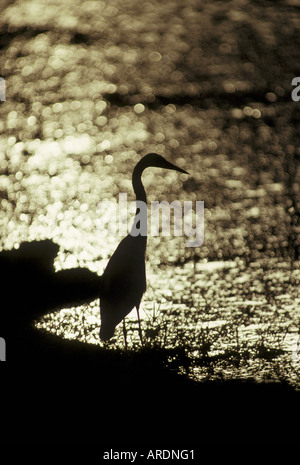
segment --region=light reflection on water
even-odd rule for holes
[[[299,263],[291,265],[299,231],[292,228],[299,182],[295,160],[298,152],[294,105],[288,98],[295,60],[286,60],[296,54],[297,44],[289,36],[297,28],[293,8],[280,9],[270,4],[267,19],[264,6],[245,1],[247,8],[240,12],[240,2],[234,0],[229,14],[227,2],[202,2],[201,9],[184,0],[149,3],[137,8],[138,2],[61,0],[46,1],[24,0],[20,2],[9,2],[0,19],[9,39],[0,56],[1,71],[7,80],[8,99],[0,107],[0,248],[11,249],[23,241],[50,238],[59,244],[60,250],[55,263],[55,270],[82,266],[101,274],[120,238],[107,233],[108,212],[98,204],[105,200],[114,201],[120,192],[126,192],[132,201],[131,172],[141,154],[152,151],[161,153],[193,174],[185,182],[173,173],[166,175],[150,170],[143,177],[149,200],[205,200],[205,241],[202,247],[190,250],[180,237],[152,237],[148,244],[148,289],[143,301],[141,313],[146,345],[185,349],[191,361],[191,376],[255,377],[282,376],[294,381],[299,365],[291,353],[300,326]],[[44,318],[38,325],[63,336],[99,345],[99,300],[88,305],[60,311]],[[135,315],[133,311],[128,318],[130,348],[140,348]],[[109,348],[124,347],[122,330],[118,328]],[[285,47],[274,47],[278,38]]]
[[[158,347],[168,349],[183,347],[192,362],[189,375],[197,379],[204,379],[211,370],[212,363],[214,363],[214,376],[220,376],[221,371],[226,378],[232,376],[249,377],[250,373],[257,379],[277,376],[274,367],[285,366],[287,376],[295,381],[300,366],[299,359],[293,356],[298,335],[300,317],[299,294],[298,286],[291,286],[290,291],[281,296],[281,287],[284,280],[284,273],[277,270],[275,261],[269,269],[260,270],[266,277],[275,275],[282,278],[274,284],[274,300],[268,304],[264,295],[257,295],[257,299],[243,299],[246,290],[257,277],[256,268],[239,270],[235,262],[219,263],[196,264],[197,271],[201,271],[202,284],[205,291],[200,295],[193,295],[193,283],[199,281],[199,273],[194,275],[194,268],[189,263],[183,267],[149,270],[148,275],[148,287],[141,306],[140,314],[144,336],[143,345],[147,347]],[[107,345],[99,341],[100,316],[99,311],[99,299],[89,305],[63,310],[45,317],[37,326],[67,338],[107,347],[124,349],[122,324],[117,327],[114,338]],[[139,338],[136,312],[133,310],[126,319],[128,334],[128,348],[138,350],[141,345]],[[229,296],[231,292],[230,279],[237,278],[237,273],[243,286],[236,290],[236,297]],[[298,269],[290,270],[290,281],[300,276]],[[288,264],[280,263],[279,269]],[[209,366],[203,366],[204,359]]]
[[[245,248],[247,234],[255,235],[268,228],[278,213],[276,207],[268,209],[267,189],[261,188],[260,192],[245,189],[246,195],[239,194],[239,215],[234,216],[234,202],[225,207],[211,205],[207,210],[204,246],[192,251],[184,246],[184,237],[150,237],[148,241],[147,266],[148,270],[148,288],[142,303],[141,314],[145,345],[149,347],[184,348],[192,364],[188,375],[201,380],[207,376],[276,378],[279,372],[294,382],[299,368],[298,360],[292,357],[294,342],[299,330],[300,320],[299,270],[288,262],[269,258],[253,259],[247,266],[242,258],[223,260],[222,256],[229,250],[230,256],[235,257],[239,248]],[[2,246],[9,249],[23,240],[51,238],[60,244],[60,251],[55,261],[55,270],[84,266],[101,275],[110,256],[121,238],[108,233],[109,214],[101,200],[115,201],[119,192],[128,192],[128,201],[133,200],[131,184],[131,170],[138,158],[137,154],[130,150],[112,155],[100,152],[90,136],[77,136],[54,141],[35,140],[19,143],[14,140],[2,139],[3,148],[2,157],[10,174],[0,177],[1,186],[8,192],[1,204]],[[66,338],[80,340],[87,343],[99,344],[99,300],[89,305],[63,310],[45,317],[37,326]],[[177,182],[171,173],[167,179],[154,175],[150,170],[143,178],[150,199],[173,198],[189,199],[190,193],[184,190],[185,183]],[[213,183],[221,177],[219,161],[230,173],[234,170],[246,182],[244,170],[238,171],[234,161],[222,156],[218,158],[203,159],[203,165],[215,166],[213,171],[207,172],[208,181]],[[139,351],[140,345],[135,310],[127,318],[129,348]],[[112,341],[107,345],[111,350],[124,347],[122,328],[118,327]],[[193,185],[193,195],[202,196],[203,187],[202,183]],[[237,185],[229,183],[229,198],[234,201]],[[197,178],[197,158],[191,164]],[[284,213],[279,211],[279,216],[285,221]],[[209,253],[215,259],[209,261]]]

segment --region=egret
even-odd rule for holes
[[[113,337],[116,326],[123,320],[123,326],[125,345],[127,347],[126,337],[125,318],[135,306],[136,307],[139,326],[139,334],[142,342],[142,337],[139,312],[140,303],[146,288],[145,256],[147,241],[147,231],[143,234],[133,234],[133,229],[137,227],[140,222],[140,213],[139,202],[143,202],[147,207],[147,199],[145,190],[141,179],[143,171],[149,167],[157,167],[171,170],[175,170],[181,173],[189,174],[184,170],[167,161],[164,157],[155,153],[149,153],[142,158],[136,165],[133,171],[132,180],[133,189],[136,196],[137,207],[133,226],[130,232],[120,243],[111,257],[102,276],[100,298],[100,310],[101,320],[100,337],[102,341],[107,341]],[[147,222],[147,216],[146,214],[143,221]],[[140,225],[140,230],[144,229]]]

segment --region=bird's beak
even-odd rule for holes
[[[172,170],[176,170],[176,171],[189,175],[191,174],[186,171],[169,162],[166,162],[166,166],[165,164],[164,168]]]
[[[189,175],[191,174],[186,171],[180,168],[176,167],[175,166],[176,171]]]

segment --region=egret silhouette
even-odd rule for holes
[[[142,342],[142,336],[140,323],[139,310],[141,300],[146,288],[145,256],[147,241],[147,200],[146,193],[141,180],[142,174],[145,169],[149,167],[158,167],[171,170],[175,170],[185,174],[189,174],[184,170],[167,161],[164,157],[155,153],[149,153],[138,162],[133,171],[132,180],[133,189],[136,196],[137,207],[133,225],[131,231],[120,243],[111,257],[102,276],[100,303],[101,326],[100,331],[100,339],[107,342],[114,334],[116,326],[123,320],[123,326],[125,345],[127,345],[126,338],[125,318],[134,307],[136,307],[139,325],[139,334]],[[141,215],[141,201],[145,206],[144,215]]]

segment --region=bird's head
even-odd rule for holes
[[[189,174],[189,173],[173,164],[169,162],[162,156],[156,153],[150,153],[146,155],[139,161],[138,165],[139,165],[142,170],[143,170],[148,167],[157,167],[165,169],[174,170],[185,174]]]

